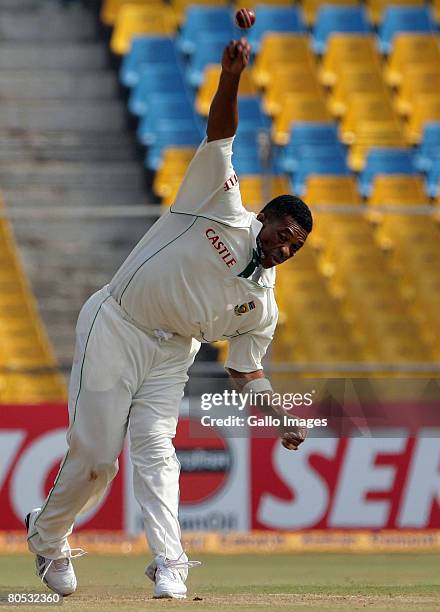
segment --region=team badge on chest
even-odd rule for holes
[[[235,306],[234,311],[235,314],[239,316],[248,312],[254,309],[255,309],[255,303],[254,301],[250,301],[250,302]]]

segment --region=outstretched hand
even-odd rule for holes
[[[227,72],[237,75],[240,75],[248,64],[250,55],[250,45],[245,38],[241,38],[239,41],[235,40],[231,41],[224,51],[222,59],[222,69]]]

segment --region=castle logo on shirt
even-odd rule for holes
[[[255,309],[255,303],[254,301],[250,301],[250,302],[235,306],[234,311],[234,313],[238,316],[240,316],[254,309]]]
[[[224,184],[224,191],[228,191],[238,184],[238,178],[236,174],[234,173],[231,177],[230,176]]]
[[[230,268],[236,264],[236,260],[229,249],[224,242],[220,240],[220,236],[218,235],[216,230],[212,228],[208,228],[205,232],[205,235],[215,250],[218,251],[218,254],[224,262],[227,267]]]

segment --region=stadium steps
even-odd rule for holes
[[[137,147],[130,135],[124,132],[110,132],[86,133],[75,131],[56,131],[49,132],[18,130],[5,130],[0,133],[0,162],[17,161],[28,162],[47,162],[51,161],[64,162],[129,162],[137,159]]]
[[[75,209],[115,206],[136,206],[148,203],[144,171],[139,160],[137,146],[127,127],[127,114],[119,93],[117,76],[111,66],[106,42],[99,42],[95,14],[81,3],[62,3],[56,0],[0,0],[0,89],[2,97],[0,108],[0,191],[13,217],[14,231],[22,259],[59,361],[69,371],[73,352],[75,323],[81,305],[97,289],[108,282],[134,245],[149,227],[149,220],[136,218],[90,218],[69,216]],[[14,214],[27,208],[33,211],[53,207],[54,215],[37,218]],[[93,9],[93,1],[85,5]]]

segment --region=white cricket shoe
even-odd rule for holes
[[[163,555],[158,555],[155,559],[153,563],[148,566],[145,573],[149,578],[154,580],[155,584],[154,594],[154,598],[169,598],[182,599],[186,598],[187,589],[178,568],[190,568],[202,564],[198,561],[180,561],[180,557],[175,560],[168,559]]]
[[[63,596],[67,596],[75,592],[77,585],[77,581],[71,560],[71,558],[82,556],[86,552],[81,549],[70,549],[70,557],[65,557],[57,559],[50,559],[36,553],[36,575],[53,591]],[[29,513],[26,517],[25,522],[28,534],[41,508],[36,508]],[[77,551],[74,556],[71,553]]]

